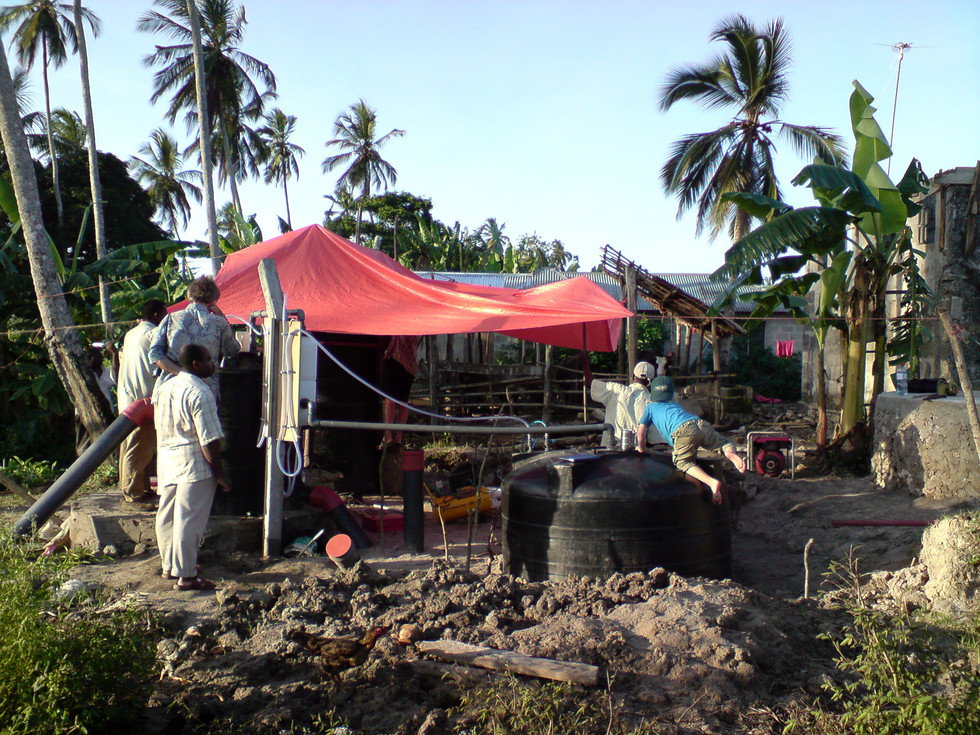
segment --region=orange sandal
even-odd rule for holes
[[[173,580],[177,580],[181,577],[170,572],[161,572],[162,579]],[[202,569],[200,565],[197,565],[195,569],[197,576],[201,573]]]
[[[173,586],[174,590],[181,591],[199,591],[212,590],[216,589],[215,583],[198,575],[191,579],[188,583],[182,584],[179,582]]]

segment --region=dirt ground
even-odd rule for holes
[[[571,579],[558,583],[532,583],[500,574],[500,532],[491,535],[488,521],[479,523],[470,571],[465,571],[466,521],[448,524],[450,557],[446,562],[440,529],[429,522],[426,554],[404,554],[400,534],[389,535],[383,547],[364,552],[365,563],[343,572],[324,557],[268,561],[243,553],[218,555],[205,545],[200,560],[208,577],[219,582],[219,592],[178,593],[159,574],[159,563],[152,550],[77,568],[77,579],[113,590],[115,604],[135,604],[157,610],[165,630],[157,649],[163,670],[138,731],[148,733],[283,732],[318,715],[335,711],[356,733],[437,733],[465,726],[467,713],[450,712],[459,702],[461,687],[487,686],[487,672],[426,661],[415,646],[400,647],[390,636],[382,637],[364,664],[337,674],[324,675],[322,661],[297,639],[307,632],[323,637],[363,633],[373,626],[416,624],[426,640],[448,639],[602,667],[603,687],[580,689],[580,698],[594,700],[610,711],[617,728],[642,724],[652,733],[764,733],[780,731],[770,712],[792,702],[813,702],[826,678],[835,676],[830,645],[816,637],[841,625],[840,615],[816,598],[829,564],[855,550],[862,572],[903,570],[921,553],[922,526],[832,526],[835,520],[933,520],[951,511],[914,501],[910,496],[875,490],[870,478],[834,477],[767,478],[749,474],[733,541],[734,580],[685,579],[659,569],[601,579]],[[805,580],[804,549],[812,538],[808,559],[810,599],[803,599]]]

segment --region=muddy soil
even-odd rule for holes
[[[218,593],[177,593],[161,576],[153,551],[77,568],[78,579],[115,590],[116,605],[123,601],[157,610],[163,630],[158,650],[162,671],[138,731],[147,733],[280,732],[333,711],[357,733],[447,733],[466,726],[468,714],[455,710],[463,687],[486,687],[497,674],[427,661],[414,646],[401,646],[388,635],[381,637],[364,664],[338,672],[301,641],[305,633],[321,637],[360,635],[374,626],[418,625],[425,640],[448,639],[601,667],[603,687],[578,689],[579,700],[593,700],[612,713],[613,729],[642,725],[651,733],[768,733],[781,729],[770,713],[793,702],[808,703],[821,695],[821,683],[835,675],[830,645],[817,636],[840,628],[842,616],[817,598],[830,563],[855,554],[864,572],[904,570],[920,553],[923,528],[903,526],[833,526],[833,520],[932,520],[950,511],[916,504],[910,496],[877,491],[868,478],[834,477],[767,478],[748,476],[734,540],[734,580],[686,579],[659,569],[601,579],[571,579],[558,583],[533,583],[500,574],[500,547],[486,522],[478,527],[478,552],[465,572],[465,523],[449,524],[447,562],[441,536],[428,532],[428,554],[405,554],[394,538],[352,570],[341,571],[322,558],[265,561],[247,554],[217,554],[205,548],[200,559],[209,577],[220,582]],[[810,599],[803,599],[808,567]],[[538,687],[538,680],[522,678],[524,686]],[[812,538],[806,566],[803,552]]]

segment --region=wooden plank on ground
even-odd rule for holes
[[[6,475],[2,472],[0,472],[0,484],[2,484],[9,490],[25,502],[32,505],[35,501],[37,499],[11,478]]]
[[[460,664],[515,673],[583,685],[594,686],[598,684],[599,672],[598,667],[587,664],[532,657],[516,652],[477,646],[449,640],[425,641],[419,643],[420,652],[445,660]]]

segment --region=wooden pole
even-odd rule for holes
[[[422,641],[418,644],[420,653],[460,664],[516,673],[530,676],[594,687],[598,682],[599,671],[597,667],[587,664],[532,657],[516,652],[479,646],[448,640]]]
[[[684,353],[683,372],[687,375],[690,371],[690,361],[691,343],[693,334],[690,325],[685,325],[686,335]]]
[[[552,400],[551,396],[553,388],[553,345],[545,345],[543,393],[543,403],[542,420],[546,423],[550,423],[551,417],[551,408]]]
[[[282,329],[285,321],[284,301],[275,261],[269,257],[260,261],[258,272],[266,306],[264,359],[263,364],[264,421],[267,431],[264,485],[263,552],[265,557],[280,556],[282,549],[282,523],[283,477],[276,457],[280,409],[280,377],[282,369],[283,349]]]
[[[585,375],[583,373],[582,388],[582,422],[587,424],[588,416],[588,399],[589,387],[586,383]],[[585,358],[588,362],[587,341],[587,326],[584,321],[582,324],[582,352]]]
[[[955,365],[964,395],[965,406],[978,457],[980,457],[980,420],[977,409],[969,372],[962,345],[955,328],[947,313],[943,307],[937,307],[937,313],[948,338],[953,352]]]
[[[438,394],[439,380],[439,358],[438,345],[436,341],[436,337],[431,335],[426,337],[426,352],[429,365],[429,390],[430,406],[432,413],[441,413]],[[436,423],[436,418],[431,418],[430,423]]]
[[[627,267],[625,276],[627,309],[633,313],[627,320],[627,334],[628,344],[627,348],[628,358],[628,374],[632,376],[632,371],[637,362],[637,350],[638,342],[636,308],[637,310],[636,285],[636,270],[632,267]]]
[[[718,333],[717,318],[711,318],[711,340],[713,355],[713,369],[715,373],[721,373],[721,354],[720,343]]]
[[[696,371],[696,376],[701,377],[702,373],[702,361],[704,337],[704,329],[699,330],[698,349],[696,360],[697,364]]]

